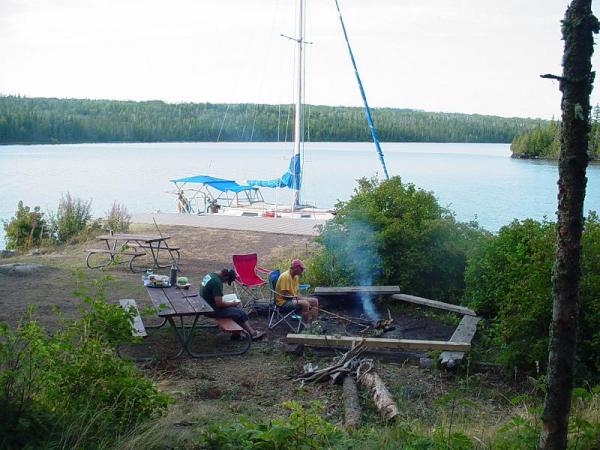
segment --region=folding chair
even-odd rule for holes
[[[234,289],[239,298],[243,301],[243,309],[248,313],[257,310],[261,305],[266,303],[265,299],[266,295],[265,288],[267,281],[259,276],[258,273],[268,275],[271,271],[257,265],[258,261],[256,253],[249,254],[233,255],[233,264],[236,275]]]
[[[295,327],[290,321],[294,319],[292,315],[299,314],[300,308],[289,304],[287,302],[283,305],[278,305],[275,299],[277,294],[276,289],[276,285],[280,275],[280,270],[273,270],[268,274],[270,295],[269,308],[269,317],[268,328],[272,329],[284,322],[293,332],[298,333],[303,324],[301,317],[298,317],[298,323]],[[279,294],[285,298],[285,295]]]

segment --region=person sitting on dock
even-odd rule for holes
[[[289,270],[282,273],[277,280],[275,291],[275,300],[280,307],[289,301],[291,305],[300,307],[302,319],[305,324],[310,325],[315,319],[317,321],[319,304],[318,299],[313,297],[304,297],[299,295],[299,277],[303,272],[305,267],[303,262],[298,259],[294,259],[291,263]]]
[[[178,200],[177,204],[178,212],[181,213],[191,213],[191,206],[188,199],[184,195],[183,191],[179,191],[177,195],[178,195]]]
[[[208,317],[219,318],[230,318],[243,328],[251,337],[254,341],[264,336],[265,332],[254,329],[249,323],[247,314],[243,310],[239,308],[240,300],[223,300],[223,282],[227,282],[229,286],[236,278],[235,270],[223,268],[219,273],[208,273],[202,280],[200,288],[201,294],[208,304],[214,309],[213,313],[207,315]]]

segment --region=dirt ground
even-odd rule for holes
[[[324,414],[334,421],[341,421],[343,413],[339,386],[311,385],[303,386],[291,380],[308,361],[321,366],[329,364],[335,351],[306,350],[301,357],[283,352],[284,338],[288,331],[283,325],[268,332],[265,338],[253,344],[249,352],[242,356],[209,359],[169,358],[178,348],[172,331],[166,326],[160,329],[152,329],[142,343],[122,349],[125,356],[152,356],[153,362],[139,365],[157,384],[175,400],[166,421],[181,427],[176,430],[178,441],[207,423],[242,415],[256,419],[283,414],[282,401],[293,399],[304,402],[318,398],[324,408]],[[151,306],[138,274],[131,273],[125,264],[105,270],[90,270],[85,265],[85,249],[98,247],[92,239],[87,242],[71,245],[61,250],[43,254],[0,259],[0,265],[28,262],[42,266],[26,275],[0,268],[0,320],[15,325],[29,304],[37,305],[33,316],[51,331],[59,322],[56,308],[66,317],[76,317],[80,301],[73,293],[77,287],[76,271],[81,271],[87,280],[98,279],[110,274],[111,280],[107,283],[106,298],[110,303],[122,298],[134,298],[140,307]],[[257,252],[260,264],[268,268],[276,267],[285,259],[305,257],[315,246],[307,237],[184,227],[161,227],[162,234],[171,236],[170,245],[181,247],[180,271],[196,286],[204,274],[231,265],[231,254]],[[375,355],[377,367],[408,419],[421,419],[424,424],[434,423],[442,410],[432,415],[436,398],[457,387],[457,382],[450,374],[434,369],[420,369],[415,363],[422,354],[396,353]],[[456,325],[415,309],[383,300],[377,300],[381,314],[387,316],[388,308],[394,319],[395,329],[381,337],[448,340]],[[468,395],[484,406],[475,413],[465,412],[465,420],[471,428],[480,424],[482,436],[494,429],[508,404],[505,386],[500,385],[494,373],[481,373],[468,379],[478,387],[468,389]],[[226,348],[237,344],[229,340],[229,336],[212,329],[201,329],[193,341],[196,350],[222,346]],[[327,308],[338,313],[356,316],[361,314],[353,300],[347,299],[337,305],[331,304]],[[347,324],[321,316],[322,333],[344,333]],[[257,328],[266,329],[267,316],[253,314],[250,319]],[[153,227],[138,227],[132,231],[154,233]],[[371,414],[367,420],[379,421],[377,414]],[[152,322],[152,318],[145,318],[144,323]]]

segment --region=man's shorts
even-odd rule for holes
[[[215,308],[214,312],[206,314],[207,317],[218,318],[228,318],[233,320],[239,325],[241,325],[247,321],[248,321],[248,315],[241,309],[237,307],[226,307],[224,308]]]

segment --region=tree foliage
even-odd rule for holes
[[[0,144],[21,143],[127,142],[224,141],[292,141],[293,123],[292,105],[228,104],[190,103],[169,104],[159,101],[134,102],[125,101],[39,98],[28,98],[13,96],[0,96]],[[529,119],[447,113],[436,113],[394,108],[377,108],[372,111],[380,140],[391,142],[509,142],[519,133],[531,129],[544,121]],[[305,121],[307,125],[306,141],[367,141],[371,139],[362,108],[319,106],[311,106],[305,109]]]
[[[320,252],[308,262],[307,276],[318,285],[361,285],[378,284],[399,285],[403,292],[430,298],[456,302],[461,298],[464,286],[464,274],[467,254],[474,245],[487,234],[475,224],[457,222],[450,211],[440,206],[432,193],[421,190],[410,184],[403,184],[399,177],[394,177],[387,181],[361,179],[352,199],[337,205],[335,218],[328,221],[317,240],[323,245]]]
[[[516,136],[511,143],[511,149],[513,157],[522,158],[533,158],[558,159],[560,151],[560,122],[552,121],[546,124],[541,124]],[[589,136],[588,154],[591,160],[596,160],[600,159],[600,106],[596,105],[593,112],[591,129]]]
[[[552,317],[552,287],[551,278],[555,245],[555,224],[548,221],[539,222],[531,219],[516,221],[504,227],[469,258],[466,274],[466,289],[465,296],[469,305],[476,309],[486,320],[485,334],[500,361],[510,370],[517,367],[526,372],[535,373],[537,364],[543,373],[547,361],[548,343],[548,331]],[[600,377],[600,310],[597,305],[600,294],[600,223],[595,213],[590,213],[586,221],[582,239],[581,318],[578,340],[577,359],[579,376],[588,376],[589,381]]]

